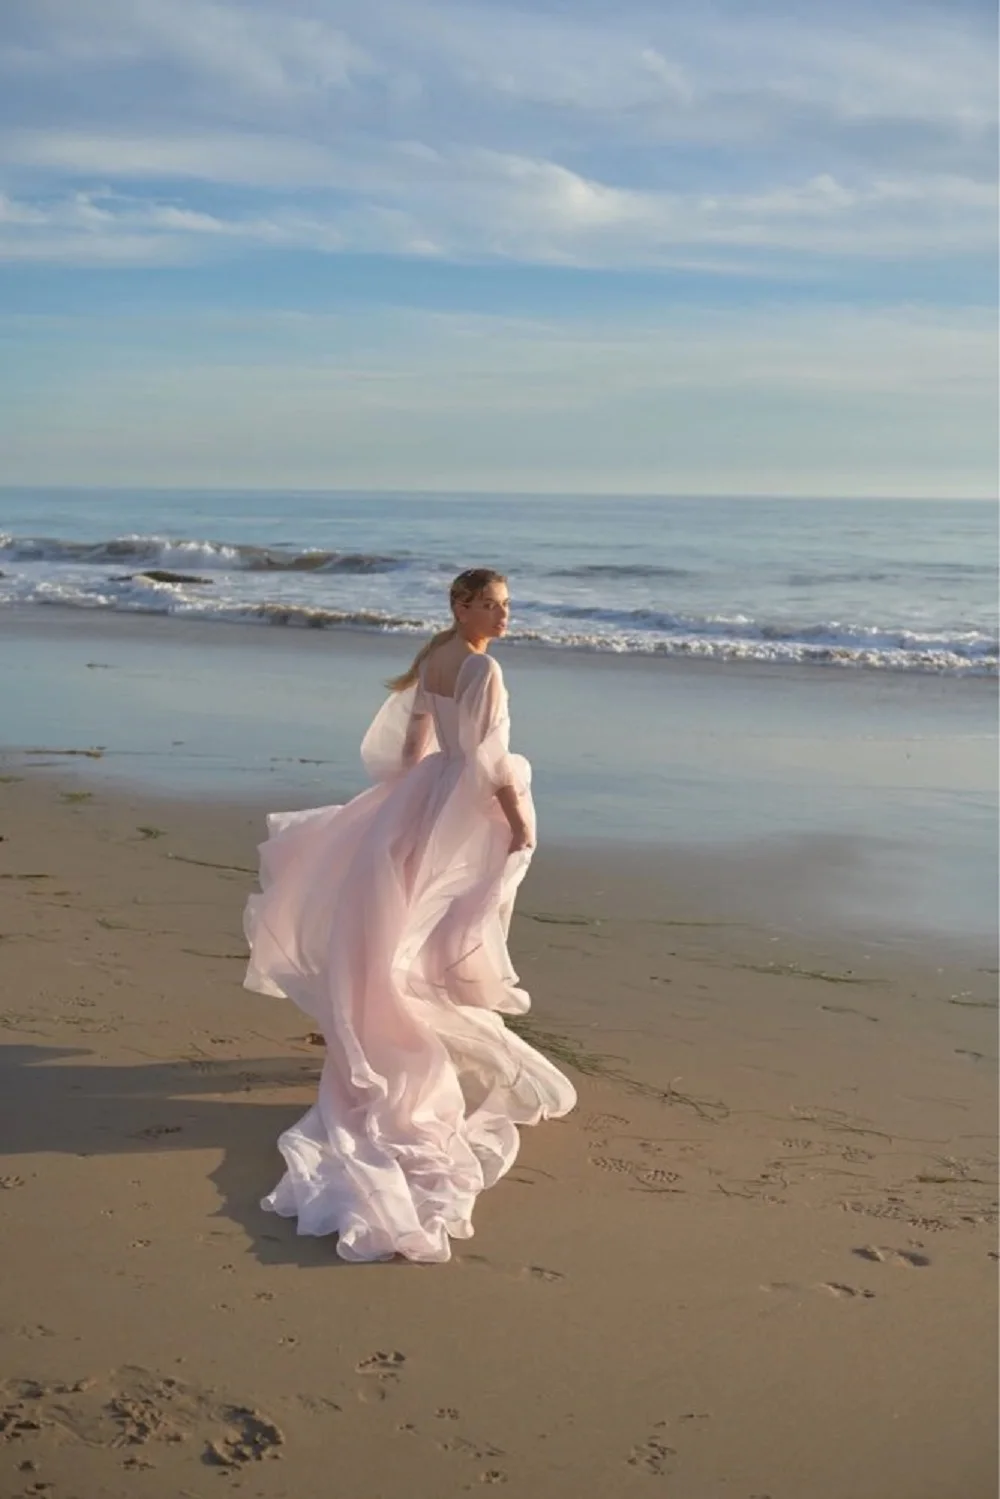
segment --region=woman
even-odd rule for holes
[[[522,1014],[530,1005],[510,963],[506,941],[515,894],[530,862],[535,829],[528,762],[510,753],[507,699],[500,668],[485,652],[506,630],[510,603],[505,578],[484,568],[463,572],[450,587],[453,626],[434,636],[392,688],[362,743],[362,758],[376,785],[345,805],[271,816],[261,854],[261,893],[249,899],[244,923],[251,954],[245,985],[256,991],[291,998],[320,1027],[327,1047],[316,1103],[278,1142],[287,1170],[263,1207],[298,1220],[299,1234],[338,1234],[337,1252],[347,1260],[387,1259],[398,1253],[418,1262],[450,1259],[450,1238],[469,1238],[475,1196],[509,1170],[519,1146],[517,1126],[564,1114],[576,1103],[572,1085],[550,1062],[505,1027],[499,1012]]]

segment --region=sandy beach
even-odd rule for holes
[[[1000,843],[996,25],[981,0],[681,4],[423,0],[0,0],[0,1361],[0,1499],[1000,1499]]]
[[[210,1496],[223,1484],[250,1496],[447,1499],[495,1485],[530,1499],[666,1494],[687,1499],[985,1499],[995,1491],[995,972],[983,956],[789,937],[679,907],[674,884],[656,878],[649,851],[608,850],[599,862],[551,847],[538,854],[516,916],[511,949],[534,1002],[527,1033],[571,1070],[581,1103],[569,1120],[526,1132],[516,1168],[478,1203],[475,1236],[446,1267],[340,1265],[329,1242],[305,1240],[257,1206],[279,1171],[274,1139],[307,1105],[319,1061],[304,1020],[291,1006],[244,992],[241,917],[263,824],[258,804],[207,804],[80,778],[68,756],[6,754],[0,787],[0,962],[3,966],[2,1465],[4,1499]]]
[[[0,1374],[0,1499],[961,1499],[1000,1499],[1000,1248],[998,1206],[1000,915],[996,31],[983,0],[686,4],[423,0],[0,0]]]

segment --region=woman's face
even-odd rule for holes
[[[490,639],[502,637],[506,632],[508,623],[510,606],[509,592],[506,583],[494,582],[487,585],[472,601],[465,603],[458,602],[455,606],[455,616],[463,631],[473,638]]]

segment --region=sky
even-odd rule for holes
[[[0,483],[620,493],[988,497],[996,492],[996,7],[980,0],[532,0],[151,0],[5,0],[0,10]]]

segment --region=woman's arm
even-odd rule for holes
[[[420,698],[419,687],[391,693],[377,713],[362,742],[361,752],[363,762],[374,782],[392,781],[437,747],[432,717]]]
[[[509,852],[513,853],[532,847],[532,841],[529,828],[521,810],[516,787],[508,784],[499,787],[495,793],[498,802],[508,822],[511,833]]]
[[[473,657],[462,666],[456,686],[456,697],[460,710],[460,737],[465,751],[484,790],[494,795],[508,823],[511,833],[509,848],[511,853],[531,847],[533,840],[530,826],[524,815],[512,768],[508,745],[508,722],[502,674],[497,663],[485,655]]]
[[[414,711],[411,715],[406,732],[401,755],[403,767],[409,769],[423,758],[428,751],[432,735],[432,719],[430,713]]]

